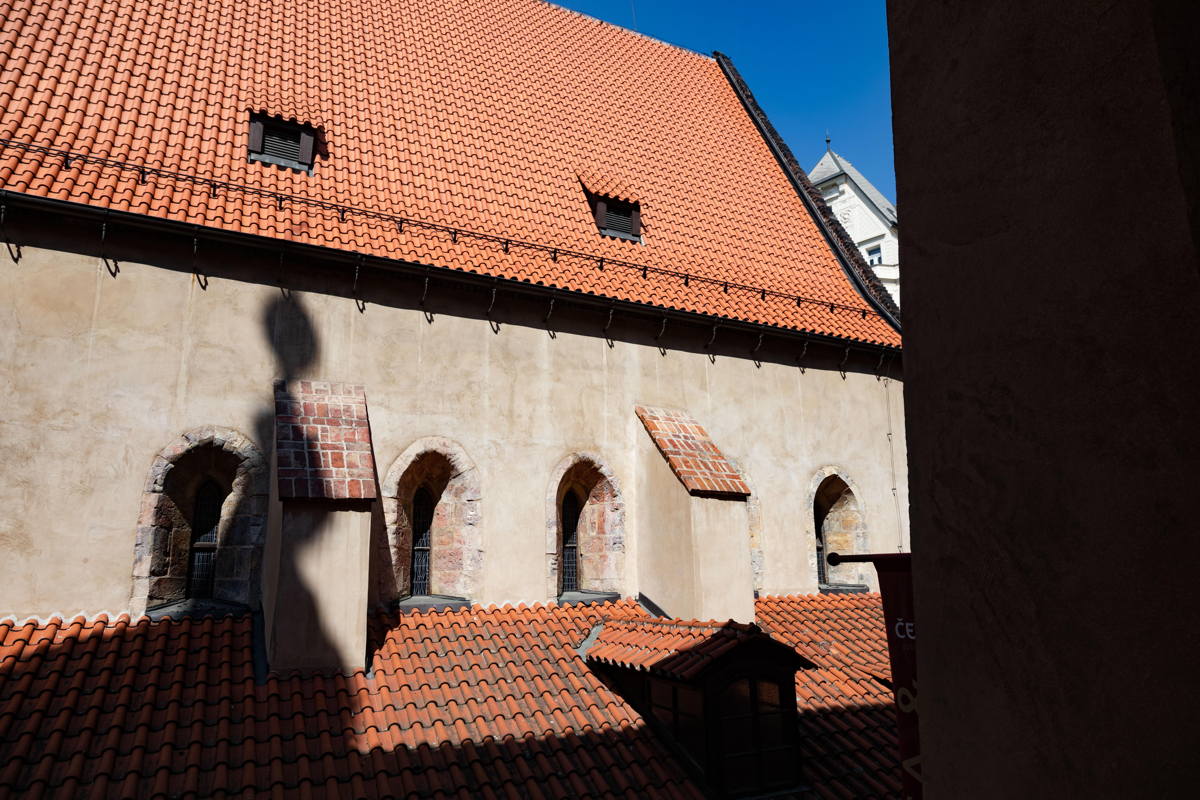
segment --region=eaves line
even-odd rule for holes
[[[279,240],[270,237],[181,222],[132,212],[112,210],[80,203],[0,189],[0,214],[8,207],[24,206],[34,211],[87,220],[98,225],[130,227],[172,235],[192,241],[194,250],[197,240],[222,242],[263,251],[310,258],[311,260],[402,275],[416,280],[431,279],[487,291],[503,291],[510,294],[560,299],[572,304],[603,311],[616,310],[657,321],[668,319],[713,329],[735,331],[786,340],[818,344],[841,351],[862,353],[892,362],[902,361],[902,348],[827,335],[805,330],[739,320],[536,284],[512,278],[502,278],[445,267],[357,253],[325,246]],[[18,246],[0,226],[0,243]]]

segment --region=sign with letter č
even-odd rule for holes
[[[915,619],[910,554],[869,554],[848,556],[830,552],[827,560],[832,567],[842,563],[873,563],[878,574],[884,613],[897,717],[897,725],[905,800],[919,800],[922,796],[918,718],[916,645],[917,633]]]

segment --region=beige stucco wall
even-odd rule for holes
[[[766,593],[814,592],[811,477],[833,465],[857,488],[873,549],[891,551],[908,544],[905,457],[900,385],[868,375],[811,369],[688,353],[604,339],[505,324],[494,334],[486,321],[439,314],[430,325],[419,311],[368,305],[362,314],[350,298],[296,294],[315,328],[316,352],[298,377],[365,383],[378,472],[382,476],[404,449],[422,437],[447,436],[460,444],[480,471],[483,566],[478,601],[547,601],[545,541],[547,485],[555,465],[571,452],[596,453],[618,478],[627,508],[625,594],[675,579],[639,574],[639,569],[669,569],[669,561],[638,560],[640,540],[671,529],[690,511],[678,484],[647,475],[638,451],[652,445],[632,409],[637,403],[686,409],[705,425],[716,442],[746,470],[759,496]],[[0,436],[6,457],[0,470],[0,614],[36,615],[128,609],[135,529],[145,478],[156,453],[181,433],[204,423],[243,431],[263,448],[263,420],[270,421],[273,381],[282,371],[263,324],[264,309],[281,297],[279,289],[213,277],[206,290],[189,274],[124,261],[114,279],[94,257],[27,248],[20,264],[0,263],[0,383],[7,395]],[[702,591],[727,591],[721,583]]]
[[[346,669],[362,668],[366,655],[367,581],[337,580],[336,576],[365,575],[368,563],[371,520],[370,503],[360,503],[358,508],[332,507],[327,501],[289,500],[282,503],[282,532],[278,576],[273,607],[267,607],[265,615],[273,620],[268,656],[273,669],[340,667]]]

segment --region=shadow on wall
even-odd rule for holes
[[[281,403],[286,407],[293,399],[287,389],[290,382],[299,378],[317,361],[320,347],[313,324],[301,298],[286,290],[263,306],[261,320],[263,336],[270,345],[276,359],[275,386],[284,388],[273,393],[271,404],[260,412],[256,419],[256,435],[268,453],[269,463],[276,464],[276,414]],[[275,607],[263,609],[267,615],[274,615],[274,624],[269,627],[272,639],[278,635],[280,618],[286,616],[291,623],[286,628],[291,631],[304,630],[303,649],[308,651],[315,660],[336,663],[337,655],[334,638],[326,628],[321,616],[315,587],[310,586],[301,567],[305,550],[312,545],[314,536],[320,532],[320,526],[284,527],[280,520],[273,544],[278,550],[278,568],[272,600]],[[301,437],[304,446],[292,454],[293,459],[312,457],[318,446]],[[276,470],[271,470],[275,503],[280,503]],[[273,660],[276,653],[273,641],[267,641],[267,649]],[[274,509],[282,519],[282,508],[277,505]],[[288,642],[295,650],[300,642]]]

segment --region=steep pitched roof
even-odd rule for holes
[[[858,294],[714,60],[536,0],[333,0],[274,4],[228,0],[114,0],[105,4],[51,0],[8,7],[0,40],[0,185],[10,191],[440,268],[454,269],[657,306],[880,344],[899,345],[899,336]],[[320,152],[312,176],[246,160],[248,115],[255,110],[307,123],[320,130]],[[645,244],[598,236],[582,186],[640,200]]]
[[[848,160],[831,150],[827,151],[809,173],[809,178],[812,183],[819,184],[844,173],[874,206],[880,215],[891,225],[898,225],[898,217],[895,205],[890,201]]]

